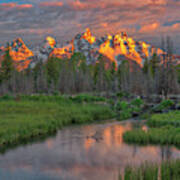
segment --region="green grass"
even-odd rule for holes
[[[171,112],[164,114],[160,114],[152,115],[150,119],[147,124],[149,125],[150,129],[146,132],[140,129],[135,129],[131,131],[125,132],[123,135],[124,140],[128,143],[147,144],[159,144],[166,145],[166,144],[170,145],[174,145],[178,147],[180,147],[180,112],[178,111],[173,111],[175,112]]]
[[[154,164],[147,164],[140,166],[142,167],[134,168],[129,166],[125,168],[124,175],[120,175],[119,178],[119,180],[123,180],[121,179],[128,180],[179,180],[180,178],[180,160],[175,160],[177,161],[168,162],[170,161],[164,162],[160,165]]]
[[[87,94],[79,94],[79,95],[72,97],[71,98],[72,101],[80,103],[85,102],[105,102],[106,100],[106,98],[102,97],[94,96]]]
[[[148,126],[153,127],[160,127],[168,125],[171,125],[175,127],[180,127],[180,111],[172,111],[174,112],[170,112],[165,114],[156,114],[152,115],[148,122]]]
[[[140,129],[138,129],[126,132],[125,134],[124,132],[123,139],[126,140],[124,141],[129,143],[144,144],[142,145],[151,144],[171,145],[175,145],[179,147],[180,147],[180,128],[166,127],[162,127],[164,128],[152,128],[147,131],[149,132],[146,132]]]
[[[12,98],[0,99],[0,147],[18,144],[31,139],[35,137],[43,136],[54,133],[59,129],[67,125],[76,124],[101,120],[109,119],[114,117],[114,113],[108,106],[86,103],[87,104],[75,103],[66,97],[56,96],[21,96],[14,100]]]

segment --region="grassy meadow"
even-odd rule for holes
[[[82,98],[71,98],[59,96],[22,96],[14,98],[9,96],[0,98],[0,147],[11,145],[15,145],[23,142],[28,141],[33,138],[50,134],[55,133],[59,129],[67,125],[73,124],[77,124],[102,120],[114,118],[115,114],[108,106],[104,105],[99,105],[95,102],[102,100],[101,99],[88,97],[86,100],[82,102]],[[88,102],[85,101],[88,99]]]

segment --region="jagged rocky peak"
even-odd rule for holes
[[[41,52],[40,53],[48,55],[53,51],[53,49],[57,47],[57,43],[55,39],[53,37],[49,36],[44,40],[44,41],[42,46],[38,48],[40,49],[37,49]]]
[[[22,39],[20,38],[18,38],[14,40],[10,43],[9,44],[10,47],[14,49],[12,50],[16,50],[17,51],[19,47],[20,47],[24,46],[25,48],[25,45]]]
[[[11,57],[12,57],[13,63],[15,67],[18,71],[21,71],[28,68],[31,61],[34,56],[34,54],[25,44],[21,38],[17,38],[8,44],[8,46],[0,48],[0,59],[2,62],[6,49],[7,51],[7,47],[9,48],[9,52]]]
[[[46,36],[45,43],[45,47],[49,46],[49,47],[53,49],[57,47],[57,43],[55,39],[53,37],[49,36],[47,38]]]
[[[21,38],[18,38],[16,39],[9,44],[10,51],[10,55],[14,61],[21,61],[26,60],[34,56],[33,52],[27,47]]]
[[[42,46],[36,48],[33,52],[24,44],[23,40],[19,38],[15,40],[10,43],[10,54],[14,62],[26,62],[24,67],[24,64],[21,69],[28,67],[32,68],[40,61],[44,63],[48,60],[49,57],[56,57],[60,59],[66,59],[71,57],[73,53],[78,52],[82,53],[86,58],[88,64],[92,64],[97,63],[100,56],[103,56],[106,62],[115,63],[117,67],[124,60],[132,61],[132,62],[137,64],[142,67],[146,59],[148,60],[151,59],[154,54],[155,53],[160,56],[165,53],[161,49],[153,47],[145,42],[137,41],[132,38],[128,36],[126,32],[124,32],[113,35],[108,34],[100,38],[96,38],[91,32],[88,27],[85,32],[76,35],[67,45],[62,47],[58,46],[57,42],[54,38],[50,36],[46,37],[46,38]],[[0,57],[4,50],[3,48],[0,48]]]
[[[47,61],[50,55],[54,49],[55,48],[57,47],[57,43],[55,39],[56,38],[54,38],[50,36],[46,37],[44,41],[42,46],[38,47],[34,50],[34,56],[32,61],[30,65],[31,69],[32,68],[39,62],[43,62],[43,63]]]
[[[145,59],[150,59],[155,52],[159,55],[163,53],[160,49],[157,49],[148,44],[144,42],[136,41],[132,38],[128,36],[126,32],[122,32],[114,35],[106,35],[100,38],[95,38],[97,37],[93,36],[89,28],[87,28],[85,32],[80,34],[76,35],[72,42],[73,42],[72,45],[74,52],[79,52],[83,53],[86,57],[87,61],[87,63],[92,63],[97,61],[100,54],[104,55],[117,65],[121,63],[122,60],[129,59],[136,62],[137,63],[141,66],[143,66]]]

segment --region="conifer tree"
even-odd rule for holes
[[[46,69],[48,84],[54,83],[52,84],[57,84],[58,78],[59,77],[59,73],[60,69],[59,68],[60,60],[56,58],[49,58],[46,65]]]
[[[10,55],[10,48],[11,47],[7,46],[7,49],[5,53],[4,58],[1,65],[0,72],[0,80],[1,82],[5,80],[9,80],[11,77],[12,73],[14,69],[13,63],[12,59]]]

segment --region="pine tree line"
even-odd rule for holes
[[[60,59],[53,57],[49,58],[46,64],[38,63],[34,69],[28,69],[18,73],[13,66],[13,61],[9,53],[9,49],[8,47],[0,68],[0,95],[9,94],[13,95],[22,94],[37,94],[41,93],[48,94],[58,93],[73,94],[85,92],[113,93],[122,92],[144,96],[148,96],[153,94],[158,95],[178,94],[180,91],[180,68],[173,63],[170,39],[167,39],[167,54],[160,58],[155,53],[151,60],[146,60],[142,69],[132,61],[122,61],[122,62],[117,69],[113,63],[108,63],[108,68],[103,56],[100,57],[98,63],[91,65],[87,65],[85,57],[80,53],[74,53],[70,59]]]

